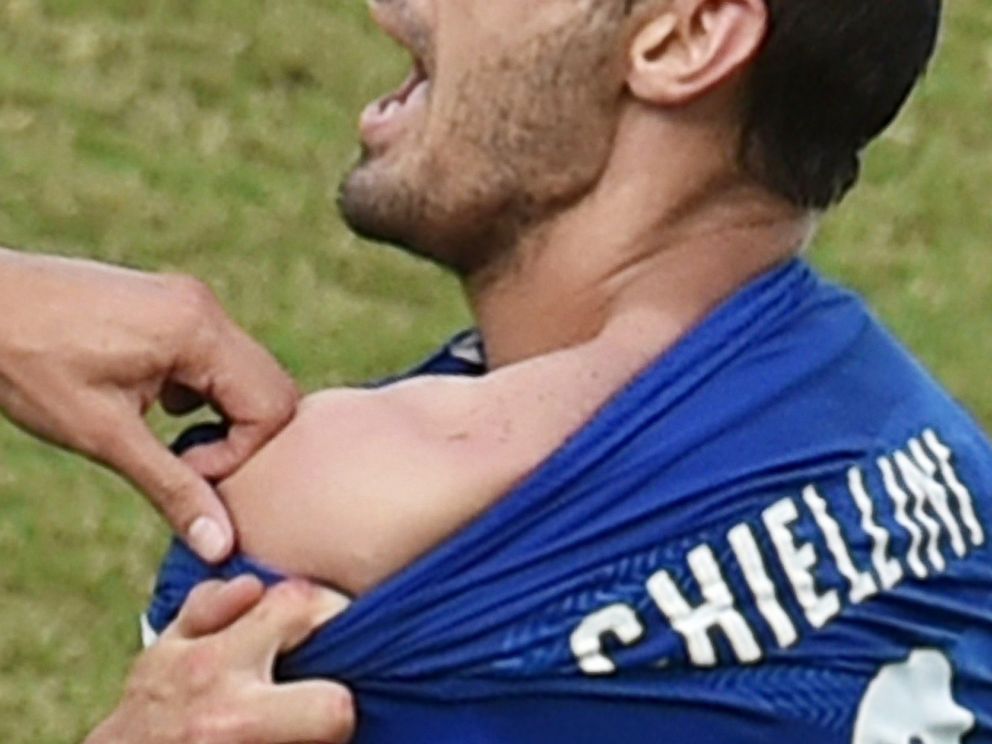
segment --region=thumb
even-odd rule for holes
[[[214,580],[199,584],[188,596],[178,616],[162,635],[162,639],[174,638],[191,640],[216,633],[229,626],[257,605],[264,595],[265,588],[261,580],[251,575],[242,575],[228,582]]]
[[[269,675],[278,654],[287,652],[299,646],[319,628],[346,610],[351,601],[342,594],[313,585],[301,580],[287,580],[268,590],[260,602],[234,624],[228,637],[231,647],[242,665],[256,666],[263,674]]]
[[[215,490],[187,464],[170,452],[154,435],[140,417],[134,416],[131,424],[118,425],[117,435],[105,452],[99,453],[98,459],[125,477],[149,499],[175,530],[201,558],[211,563],[219,562],[230,554],[234,545],[233,529],[228,515]]]

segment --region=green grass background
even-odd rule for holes
[[[98,258],[146,268],[191,271],[210,282],[235,317],[269,346],[308,389],[378,375],[409,363],[467,320],[456,286],[443,275],[394,251],[367,246],[344,231],[332,203],[338,180],[355,155],[355,119],[363,103],[395,84],[406,68],[405,57],[377,35],[361,3],[336,0],[0,0],[0,244]],[[870,155],[864,185],[826,225],[811,254],[818,265],[864,292],[901,336],[986,423],[992,423],[992,250],[992,146],[992,5],[986,0],[952,0],[939,61],[906,114]],[[167,534],[128,487],[86,463],[41,447],[0,422],[0,740],[8,743],[77,741],[112,705],[137,642],[136,627]]]

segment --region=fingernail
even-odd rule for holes
[[[225,557],[227,546],[227,540],[224,532],[216,521],[207,517],[200,517],[194,521],[189,530],[188,535],[190,545],[196,553],[206,560],[212,562],[220,561]]]

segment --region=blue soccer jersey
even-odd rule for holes
[[[359,744],[613,744],[759,744],[992,744],[992,450],[977,425],[876,321],[858,298],[822,280],[799,259],[762,277],[743,289],[637,378],[527,480],[471,525],[357,601],[348,612],[279,664],[281,678],[331,677],[354,687],[360,707]],[[166,559],[148,620],[159,631],[174,617],[190,589],[202,579],[254,572],[273,582],[279,577],[243,556],[212,570],[177,543]],[[484,371],[470,337],[463,337],[415,373],[478,374]]]

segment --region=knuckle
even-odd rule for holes
[[[168,311],[176,330],[184,334],[201,333],[215,325],[218,314],[219,303],[212,289],[200,279],[186,275],[170,275],[167,279],[170,294]]]
[[[287,421],[291,420],[296,413],[301,399],[301,393],[296,383],[287,377],[282,407],[284,420]]]
[[[275,387],[263,398],[258,399],[260,422],[274,430],[280,428],[293,419],[297,412],[300,400],[300,394],[295,384],[290,380],[283,380],[283,384]]]
[[[219,654],[214,647],[204,642],[200,642],[189,647],[178,659],[176,672],[185,682],[191,691],[198,692],[210,689],[217,683],[221,669]]]
[[[180,518],[192,517],[199,505],[196,496],[195,488],[198,483],[195,474],[182,467],[170,467],[157,474],[157,486],[165,501],[163,506],[170,514]]]
[[[284,423],[290,420],[296,412],[300,397],[298,389],[292,381],[287,381],[283,388],[281,393],[273,396],[273,402],[272,419],[279,419],[279,423]]]
[[[176,298],[178,305],[196,308],[211,307],[217,303],[216,297],[210,286],[203,281],[193,276],[182,274],[172,274],[167,279],[170,287]]]
[[[231,688],[229,680],[224,678],[213,650],[201,644],[193,646],[187,643],[167,642],[140,657],[133,668],[124,693],[124,704],[139,712],[141,717],[156,728],[155,741],[189,744],[243,744],[251,740],[259,721],[251,719],[252,711],[237,703],[242,699],[237,688]]]

